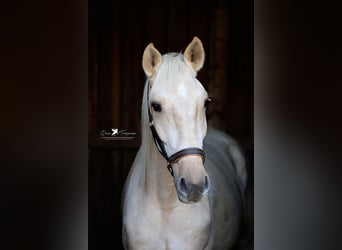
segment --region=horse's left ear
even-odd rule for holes
[[[185,50],[184,55],[184,59],[186,64],[190,67],[196,72],[198,72],[202,67],[204,63],[205,58],[205,54],[203,46],[201,40],[197,37],[195,36],[190,44],[189,44]]]

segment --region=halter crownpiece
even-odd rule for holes
[[[168,164],[167,163],[167,168],[172,176],[174,176],[172,165],[174,163],[181,159],[182,157],[192,155],[197,155],[201,157],[204,165],[205,159],[205,153],[202,149],[194,147],[191,147],[183,149],[179,151],[178,151],[169,157],[166,152],[164,144],[160,138],[156,130],[153,122],[153,118],[152,114],[150,110],[149,97],[150,82],[148,82],[147,91],[147,100],[148,110],[149,124],[151,131],[156,147],[160,153],[166,160]]]

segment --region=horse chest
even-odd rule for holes
[[[167,250],[196,249],[203,249],[206,245],[209,239],[209,234],[210,217],[209,210],[205,210],[201,207],[196,205],[186,205],[168,212],[157,209],[141,209],[132,220],[135,226],[130,228],[128,234],[130,239],[131,245],[130,249],[163,249]]]

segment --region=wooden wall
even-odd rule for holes
[[[145,78],[141,65],[141,59],[144,48],[151,41],[161,53],[183,51],[195,35],[202,40],[206,53],[206,62],[198,77],[208,91],[213,100],[210,109],[208,123],[234,136],[242,144],[250,160],[250,183],[253,187],[253,170],[252,165],[253,151],[253,0],[231,1],[206,1],[202,0],[164,1],[159,0],[101,1],[89,0],[89,117],[88,121],[89,131],[89,249],[121,249],[121,237],[120,233],[121,223],[120,209],[121,193],[124,181],[140,144],[140,116],[141,100]],[[134,141],[102,141],[98,134],[101,129],[119,128],[138,133]]]

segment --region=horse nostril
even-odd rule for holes
[[[206,192],[209,188],[210,184],[209,185],[209,180],[208,176],[205,176],[205,185],[204,183],[205,190]]]
[[[187,194],[187,188],[186,184],[185,179],[184,177],[181,177],[179,183],[179,189],[182,193]]]

